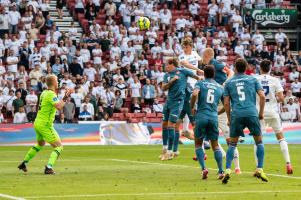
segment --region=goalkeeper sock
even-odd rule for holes
[[[25,162],[26,163],[30,161],[42,148],[44,146],[41,146],[37,144],[38,145],[36,145],[31,148],[30,149],[25,156],[24,160]]]
[[[56,161],[60,155],[63,150],[63,147],[61,146],[59,147],[54,148],[53,152],[52,152],[48,161],[47,167],[50,168],[52,168],[55,164]]]
[[[214,149],[214,155],[219,171],[219,173],[223,173],[223,165],[222,167],[223,163],[223,157],[222,153],[220,149],[216,149],[215,151]]]
[[[258,161],[257,168],[263,168],[264,156],[264,147],[263,143],[260,143],[256,145],[257,147],[256,156]]]
[[[236,143],[230,143],[228,147],[226,158],[226,169],[231,169],[232,162],[234,157],[234,152],[237,145]]]
[[[163,128],[162,133],[163,146],[167,146],[168,142],[168,130],[165,128]]]
[[[174,127],[170,127],[166,130],[168,130],[168,150],[171,151],[172,151],[175,137],[175,129]]]
[[[284,138],[280,140],[279,141],[280,147],[285,160],[287,164],[290,163],[290,157],[288,147],[288,145]]]
[[[173,152],[177,152],[178,151],[179,137],[179,131],[175,131],[175,135],[173,148]]]
[[[196,155],[198,159],[200,165],[203,171],[205,168],[204,153],[204,151],[202,147],[198,147],[200,148],[196,148],[195,152],[196,150]]]

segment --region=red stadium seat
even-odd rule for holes
[[[156,117],[156,113],[146,113],[146,117],[149,118],[155,118]]]

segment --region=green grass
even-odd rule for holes
[[[294,179],[286,176],[284,161],[278,145],[266,145],[265,173],[283,175],[282,177],[269,175],[269,182],[265,183],[251,176],[255,167],[253,153],[253,147],[249,145],[240,145],[241,168],[243,173],[239,175],[233,175],[227,185],[222,185],[220,181],[216,180],[216,165],[211,150],[207,151],[208,155],[207,167],[212,168],[209,172],[209,180],[200,180],[200,170],[197,162],[191,160],[194,152],[193,146],[180,146],[181,156],[171,161],[161,162],[158,158],[161,148],[160,146],[66,146],[62,155],[55,168],[57,174],[53,176],[47,176],[43,174],[44,167],[51,151],[50,147],[44,148],[32,161],[28,166],[30,171],[25,175],[17,170],[17,165],[23,158],[29,147],[0,147],[0,194],[4,194],[31,199],[78,199],[113,199],[117,200],[132,199],[170,199],[174,200],[181,199],[224,199],[241,199],[245,200],[252,199],[284,199],[288,200],[301,199],[301,145],[289,145],[291,157],[294,167]],[[58,196],[49,198],[45,196]]]

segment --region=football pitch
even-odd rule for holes
[[[294,172],[290,177],[286,175],[284,160],[281,153],[279,145],[265,145],[265,171],[268,175],[270,181],[266,183],[252,176],[255,168],[253,152],[253,145],[239,145],[242,174],[238,175],[233,174],[228,184],[224,186],[217,178],[216,164],[211,150],[206,151],[208,155],[207,166],[209,170],[209,180],[201,180],[201,171],[197,162],[191,160],[194,153],[194,147],[180,145],[180,156],[170,161],[159,161],[158,156],[162,146],[65,146],[64,151],[55,168],[57,175],[44,175],[43,171],[51,151],[50,147],[44,148],[32,161],[28,166],[29,172],[24,174],[17,170],[17,166],[27,151],[29,147],[0,147],[0,199],[80,199],[102,199],[107,200],[141,199],[146,200],[170,199],[174,200],[183,199],[224,199],[241,199],[245,200],[252,199],[284,199],[288,200],[301,199],[301,145],[289,145]]]

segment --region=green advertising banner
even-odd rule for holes
[[[297,20],[298,15],[297,10],[293,9],[250,9],[252,18],[254,19],[255,23],[261,27],[268,27],[266,28],[275,27],[283,27],[281,28],[290,27],[296,27],[298,18]]]

